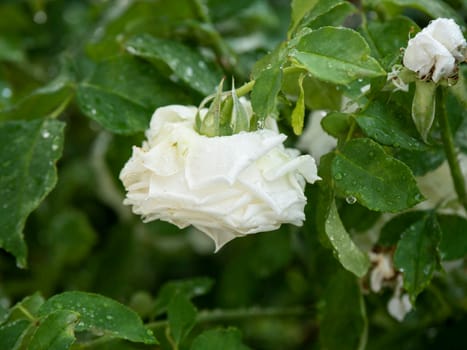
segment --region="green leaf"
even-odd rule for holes
[[[434,214],[435,213],[429,212],[420,219],[408,227],[402,234],[394,255],[394,263],[396,268],[403,273],[404,279],[404,287],[409,294],[412,304],[414,304],[417,296],[429,283],[435,270],[439,268],[439,260],[440,260],[438,247],[441,239],[441,230]]]
[[[77,313],[66,310],[58,310],[48,315],[41,320],[28,345],[28,350],[68,350],[75,341],[74,328],[79,320],[79,316]]]
[[[213,280],[209,278],[205,277],[197,277],[199,278],[194,278],[176,281],[172,281],[168,282],[162,286],[159,292],[154,305],[155,311],[156,316],[160,315],[166,311],[168,306],[174,294],[183,294],[189,299],[202,295],[207,294],[211,289],[213,285]]]
[[[133,55],[146,59],[152,62],[155,60],[162,61],[169,66],[175,75],[190,86],[190,87],[204,95],[208,95],[213,93],[222,77],[220,70],[215,66],[211,64],[207,64],[203,56],[197,52],[182,44],[175,41],[156,38],[147,34],[143,34],[132,38],[126,42],[126,50]]]
[[[3,145],[0,151],[0,164],[4,175],[0,177],[0,197],[2,201],[0,208],[0,246],[16,257],[18,266],[25,267],[26,263],[27,248],[24,241],[23,232],[26,220],[30,213],[37,208],[42,201],[55,185],[57,180],[55,164],[62,154],[63,135],[64,123],[56,120],[35,120],[33,121],[12,121],[0,123],[0,137]]]
[[[241,334],[239,330],[235,328],[230,327],[222,330],[222,328],[207,330],[202,333],[195,338],[190,349],[193,350],[248,350],[249,348],[243,344],[241,338]]]
[[[61,310],[65,310],[74,312],[80,314],[80,320],[75,329],[77,332],[86,330],[110,335],[114,337],[129,340],[135,342],[142,342],[148,344],[154,344],[157,342],[151,331],[146,329],[141,320],[134,311],[115,301],[101,295],[76,291],[71,291],[56,295],[51,298],[44,303],[39,310],[39,314],[43,316]]]
[[[337,84],[347,84],[359,78],[366,77],[376,77],[385,75],[386,73],[375,59],[370,56],[370,49],[361,35],[351,29],[328,27],[324,27],[313,31],[301,38],[295,49],[291,51],[290,55],[298,61],[298,65],[309,71],[315,77],[322,80]]]
[[[377,244],[384,247],[390,247],[396,245],[400,239],[401,235],[405,230],[416,222],[422,219],[426,212],[420,211],[411,211],[396,216],[390,220],[382,227],[379,238]]]
[[[338,26],[342,25],[346,18],[353,13],[357,11],[356,7],[352,4],[350,2],[338,0],[322,0],[307,14],[301,24],[310,28],[315,29],[325,26]]]
[[[33,119],[47,117],[54,117],[63,110],[70,101],[74,93],[74,88],[73,84],[68,77],[61,76],[46,85],[35,90],[30,94],[23,98],[15,104],[4,110],[0,111],[0,120],[21,119]]]
[[[335,202],[333,202],[330,207],[328,215],[325,222],[325,232],[334,251],[337,258],[343,267],[357,276],[361,277],[366,274],[370,265],[368,256],[364,253],[354,244],[342,223],[336,207]]]
[[[17,320],[24,319],[31,321],[31,318],[35,318],[41,305],[44,303],[44,298],[38,293],[26,297],[11,308],[8,318],[9,322]]]
[[[304,124],[305,104],[304,100],[304,96],[303,81],[304,75],[301,75],[298,81],[300,91],[299,96],[294,109],[291,115],[291,122],[293,130],[296,135],[300,135],[302,132]]]
[[[395,150],[394,155],[395,157],[405,163],[412,171],[415,176],[420,176],[424,175],[430,171],[434,170],[440,166],[446,159],[444,151],[441,147],[434,146],[432,147],[428,147],[423,151],[411,151],[404,149],[400,148]]]
[[[251,102],[253,110],[257,115],[258,121],[264,120],[269,116],[271,116],[275,113],[277,96],[281,88],[282,74],[282,70],[278,64],[268,67],[260,72],[257,77],[251,95]]]
[[[16,344],[20,342],[23,334],[26,330],[30,324],[30,321],[24,319],[20,319],[6,324],[0,327],[0,349],[13,349]]]
[[[363,205],[372,210],[394,212],[409,208],[420,202],[423,198],[417,187],[416,182],[410,170],[405,164],[386,154],[383,148],[370,139],[362,138],[352,140],[345,144],[337,153],[332,166],[333,177],[336,181],[336,188],[339,193],[345,196],[353,196]]]
[[[383,62],[385,63],[385,68],[390,69],[396,58],[400,56],[400,49],[407,46],[408,39],[408,35],[412,32],[414,28],[418,28],[415,22],[408,18],[403,16],[389,19],[383,22],[375,21],[369,21],[367,30],[364,34],[365,38],[370,42],[375,50],[374,54],[378,57],[381,57]],[[380,39],[384,37],[384,41]]]
[[[293,33],[296,29],[300,23],[302,19],[306,16],[308,12],[314,8],[319,2],[319,0],[292,0],[291,5],[291,22],[288,34],[289,39]]]
[[[437,84],[420,80],[416,80],[416,85],[414,97],[412,104],[412,118],[416,127],[422,138],[426,142],[432,125],[434,120],[435,112],[435,95]]]
[[[341,139],[345,139],[348,133],[351,124],[350,120],[350,115],[345,113],[337,112],[330,112],[321,120],[321,125],[326,132],[332,136]]]
[[[365,349],[367,338],[368,329],[365,306],[358,281],[354,276],[347,272],[342,270],[332,277],[332,278],[324,293],[323,308],[321,312],[320,333],[319,337],[321,345],[323,349],[355,350],[361,350]]]
[[[429,15],[433,18],[443,17],[446,18],[451,18],[455,19],[458,24],[462,23],[462,17],[455,11],[446,3],[442,1],[434,0],[383,0],[382,2],[394,4],[403,7],[413,8],[423,12]],[[380,2],[380,0],[374,0],[372,1]]]
[[[452,215],[438,215],[437,217],[442,233],[442,239],[439,247],[441,258],[442,260],[447,261],[465,258],[467,254],[467,220],[463,217]]]
[[[355,117],[357,123],[367,136],[373,139],[379,143],[385,145],[419,151],[427,149],[425,145],[408,132],[411,126],[406,123],[404,119],[400,118],[400,114],[398,110],[385,104],[375,101],[369,105],[367,109],[356,114]]]
[[[172,298],[168,306],[168,321],[171,334],[176,344],[180,344],[183,339],[187,336],[195,324],[197,313],[196,309],[187,296],[181,293],[176,293]]]
[[[130,56],[119,56],[100,63],[93,74],[89,81],[82,82],[78,87],[77,96],[78,103],[83,113],[90,118],[96,121],[109,130],[116,133],[134,133],[147,129],[152,114],[157,107],[172,104],[189,104],[190,99],[172,82],[160,75],[151,64]]]

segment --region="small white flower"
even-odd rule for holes
[[[299,139],[297,145],[298,148],[312,155],[319,163],[319,159],[325,154],[329,152],[336,147],[337,143],[337,139],[336,139],[325,132],[321,125],[322,119],[326,116],[327,112],[322,110],[315,110],[310,115],[306,127]]]
[[[402,275],[398,275],[397,282],[393,295],[389,301],[387,306],[388,312],[390,315],[400,322],[402,322],[408,312],[409,314],[413,307],[410,301],[408,294],[402,293],[403,285],[403,280]]]
[[[403,63],[405,67],[417,73],[420,79],[431,79],[435,82],[439,82],[442,78],[448,78],[454,75],[457,71],[457,63],[465,60],[464,54],[467,44],[458,25],[451,19],[439,18],[433,21],[413,38],[409,40],[408,45],[404,52]]]
[[[284,222],[300,226],[305,218],[303,210],[307,200],[303,193],[305,182],[312,183],[319,179],[314,159],[308,155],[300,156],[297,150],[284,148],[285,135],[278,133],[275,121],[269,120],[264,129],[253,132],[243,132],[231,136],[207,137],[199,134],[194,130],[196,107],[174,105],[158,108],[153,116],[142,147],[134,147],[132,156],[121,171],[120,178],[128,192],[124,204],[132,206],[133,212],[142,216],[144,222],[160,219],[174,224],[181,228],[192,225],[213,239],[217,250],[233,238],[259,232],[275,230]],[[208,110],[202,109],[201,116],[205,115]],[[247,105],[247,111],[252,109]]]
[[[387,77],[387,81],[390,81],[397,88],[393,91],[401,91],[408,92],[409,90],[409,84],[408,84],[401,78],[401,74],[402,66],[400,65],[394,65],[391,70],[388,74]]]
[[[374,265],[370,273],[370,286],[371,290],[375,292],[379,292],[382,288],[385,282],[392,279],[395,275],[395,271],[393,265],[392,258],[391,254],[387,253],[379,253],[369,252],[369,256],[370,260]]]

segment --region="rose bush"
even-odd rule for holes
[[[197,108],[177,105],[158,108],[153,116],[142,147],[134,147],[132,156],[121,172],[120,177],[128,192],[124,203],[132,206],[134,213],[141,215],[145,222],[161,219],[182,228],[192,225],[213,239],[217,250],[235,237],[279,228],[282,223],[289,223],[300,226],[305,218],[303,210],[307,200],[303,193],[305,182],[312,183],[319,179],[314,159],[308,155],[300,155],[297,150],[284,148],[285,135],[278,132],[276,122],[268,118],[265,129],[228,136],[208,137],[199,134],[194,130]],[[208,111],[204,109],[199,112],[204,116]]]

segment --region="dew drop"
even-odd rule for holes
[[[202,61],[199,61],[198,63],[198,67],[202,68],[206,68],[206,64]]]
[[[91,112],[92,115],[96,115],[97,112],[96,109],[92,109]]]
[[[10,88],[6,87],[4,89],[3,87],[1,94],[3,98],[10,98],[12,95],[12,90]]]
[[[335,174],[334,178],[337,180],[341,180],[343,177],[341,173],[336,173],[338,174]]]
[[[41,10],[36,12],[33,17],[33,21],[38,24],[43,24],[47,22],[47,14],[43,11]]]
[[[50,137],[50,133],[46,130],[43,130],[41,134],[44,139],[46,139]]]
[[[60,147],[56,144],[53,144],[52,146],[52,150],[55,151]]]
[[[351,196],[347,196],[345,199],[347,203],[351,205],[356,203],[357,200],[356,197],[349,195]]]
[[[192,77],[193,75],[193,71],[191,67],[187,67],[185,71],[186,76],[188,77]]]

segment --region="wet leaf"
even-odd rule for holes
[[[437,217],[442,233],[442,239],[439,247],[441,259],[447,261],[465,258],[467,255],[467,220],[463,217],[452,215],[438,215]]]
[[[215,66],[207,63],[202,55],[190,48],[182,44],[172,40],[167,40],[154,37],[147,34],[143,34],[134,37],[126,42],[126,49],[131,54],[151,61],[155,60],[162,61],[169,66],[173,73],[192,88],[204,95],[213,94],[222,77],[221,71]]]
[[[169,324],[170,332],[176,344],[180,344],[183,339],[187,336],[195,324],[197,313],[196,309],[187,296],[182,293],[177,293],[172,297],[168,307],[168,320]]]
[[[197,277],[199,278],[194,278],[176,281],[172,281],[168,282],[162,286],[159,292],[154,305],[156,315],[160,315],[166,311],[168,306],[171,301],[172,296],[178,293],[185,295],[189,299],[208,293],[211,289],[213,285],[213,280],[209,278],[205,277]]]
[[[24,319],[21,319],[5,324],[0,327],[0,349],[14,349],[16,344],[21,342],[21,337],[26,330],[30,326],[30,321]]]
[[[156,108],[164,105],[175,104],[188,104],[189,98],[172,82],[161,75],[151,64],[130,56],[119,56],[99,63],[90,80],[83,82],[78,86],[77,101],[83,113],[88,117],[96,121],[112,132],[129,134],[144,130],[148,128],[151,116]]]
[[[291,122],[293,130],[296,135],[300,135],[302,132],[304,124],[305,104],[304,99],[304,95],[303,82],[304,74],[299,79],[298,83],[300,91],[296,105],[292,113],[291,118]]]
[[[325,231],[331,245],[335,253],[336,257],[345,269],[360,277],[364,276],[367,273],[370,263],[367,255],[360,250],[354,243],[343,225],[339,216],[335,203],[332,203],[330,207],[329,212],[325,221]]]
[[[76,332],[87,330],[110,335],[114,337],[129,340],[135,342],[142,342],[148,344],[155,344],[156,340],[150,331],[145,328],[141,320],[134,311],[119,303],[106,297],[96,294],[74,291],[72,292],[66,292],[54,296],[48,300],[40,307],[39,314],[43,316],[62,310],[70,311],[79,314],[80,321],[75,328]]]
[[[386,154],[383,148],[370,139],[361,138],[349,141],[338,151],[332,165],[332,173],[335,180],[337,192],[345,196],[353,196],[363,205],[372,210],[394,212],[409,208],[420,202],[423,198],[417,187],[416,182],[410,170],[405,164]]]
[[[276,110],[276,100],[281,87],[282,71],[279,64],[270,66],[259,73],[251,94],[251,100],[253,111],[257,114],[257,118],[259,121],[264,120],[269,116],[273,116]]]
[[[77,313],[66,310],[58,310],[48,315],[41,320],[28,345],[28,350],[68,350],[75,341],[74,330],[74,326],[78,323],[79,317]]]
[[[296,47],[296,49],[291,51],[291,57],[297,60],[299,66],[304,68],[315,77],[322,80],[337,84],[347,84],[361,77],[376,77],[385,75],[386,73],[375,59],[370,56],[370,49],[361,35],[351,29],[328,27],[323,27],[308,34],[302,37]]]
[[[412,150],[421,151],[426,149],[426,146],[420,141],[408,132],[411,126],[403,119],[400,116],[395,108],[378,102],[374,102],[369,105],[367,109],[355,115],[355,120],[366,135],[381,144]]]
[[[412,304],[415,304],[415,300],[419,293],[425,289],[433,276],[433,273],[439,268],[440,258],[438,249],[441,238],[441,230],[434,213],[429,212],[419,220],[409,226],[402,234],[394,255],[394,264],[397,269],[403,273],[404,281],[404,287],[409,294]]]
[[[0,177],[0,197],[2,201],[0,208],[0,246],[15,256],[20,267],[26,267],[27,248],[24,241],[23,232],[26,220],[30,213],[37,208],[42,201],[55,185],[57,180],[55,164],[60,157],[62,153],[64,123],[56,120],[44,120],[40,119],[32,121],[8,121],[0,124],[0,137],[3,145],[0,151],[0,166],[4,175]]]

